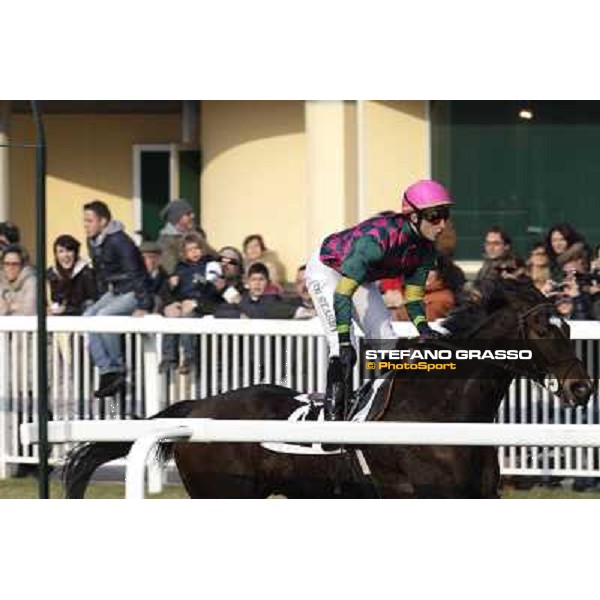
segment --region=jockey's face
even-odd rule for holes
[[[439,235],[443,232],[446,227],[448,221],[445,219],[434,222],[431,222],[422,217],[420,224],[419,231],[423,237],[431,241],[435,241]],[[412,213],[410,216],[412,222],[417,225],[419,219],[416,213]]]

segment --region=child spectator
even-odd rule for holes
[[[66,315],[70,316],[81,315],[96,300],[97,294],[95,276],[87,261],[80,257],[80,242],[71,235],[65,234],[57,237],[53,243],[54,260],[55,264],[48,269],[47,276],[50,289],[50,298],[51,304],[48,310],[49,314],[56,315]]]
[[[181,247],[181,260],[176,267],[173,275],[169,278],[170,296],[170,303],[165,307],[164,314],[168,317],[199,317],[215,313],[216,306],[223,301],[214,283],[222,276],[220,265],[213,256],[207,253],[208,248],[202,236],[194,232],[185,235],[182,240]],[[195,360],[194,335],[166,335],[163,340],[163,356],[159,369],[162,373],[177,365],[178,361],[178,342],[180,336],[184,352],[183,360],[179,368],[180,374],[187,374]]]
[[[27,264],[26,253],[21,246],[14,244],[9,244],[4,249],[2,256],[2,271],[0,275],[0,316],[27,316],[36,314],[36,275],[34,269]]]
[[[147,241],[141,244],[140,249],[144,261],[144,265],[147,273],[147,286],[153,302],[152,313],[158,313],[162,311],[168,284],[168,276],[166,271],[160,263],[161,259],[161,248],[157,242]]]
[[[262,319],[273,318],[280,318],[282,305],[281,298],[278,294],[266,293],[270,283],[269,272],[267,266],[259,262],[254,264],[248,269],[247,284],[247,289],[243,294],[239,306],[242,313],[242,317]]]
[[[247,275],[247,288],[243,293],[238,304],[223,305],[217,309],[215,316],[222,318],[247,318],[266,319],[289,318],[290,314],[289,304],[283,302],[278,294],[271,294],[265,293],[270,283],[268,268],[263,263],[254,263],[249,269]]]

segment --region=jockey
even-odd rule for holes
[[[351,321],[353,316],[369,339],[396,339],[388,310],[385,306],[377,284],[377,280],[404,275],[406,309],[422,340],[441,336],[427,325],[423,301],[425,285],[428,273],[435,265],[436,253],[434,242],[446,226],[453,202],[447,190],[438,182],[431,180],[421,180],[408,187],[403,195],[400,213],[384,213],[366,220],[351,228],[329,235],[307,263],[306,276],[309,291],[326,334],[329,347],[326,414],[329,419],[342,418],[346,396],[341,388],[351,390],[352,372],[356,359],[352,338]]]

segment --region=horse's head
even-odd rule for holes
[[[515,279],[494,281],[473,301],[471,310],[478,311],[479,321],[475,327],[471,327],[472,337],[500,339],[522,339],[532,351],[534,368],[527,375],[543,384],[549,379],[554,381],[556,385],[552,390],[567,405],[586,405],[594,389],[594,385],[583,364],[577,357],[570,336],[569,326],[554,310],[552,304],[533,286],[527,277]]]

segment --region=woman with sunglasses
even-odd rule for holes
[[[344,398],[335,397],[340,389],[350,381],[356,355],[351,338],[351,322],[353,314],[369,339],[396,339],[388,312],[377,286],[379,279],[403,276],[405,285],[405,307],[422,340],[441,336],[428,326],[423,303],[424,290],[428,273],[434,267],[436,258],[435,241],[446,227],[453,202],[447,190],[438,182],[431,180],[421,180],[408,187],[402,196],[400,213],[385,213],[366,220],[351,228],[329,235],[308,262],[306,276],[309,290],[328,340],[330,357],[327,378],[327,418],[339,417]]]

